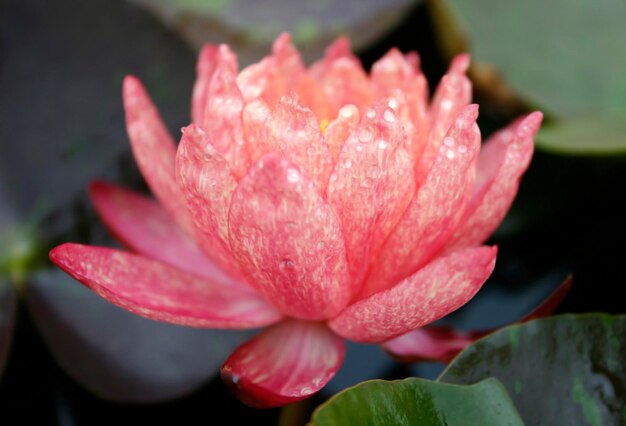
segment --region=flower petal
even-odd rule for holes
[[[242,114],[244,103],[242,95],[236,83],[238,68],[236,55],[225,45],[220,45],[215,58],[216,62],[211,82],[207,88],[206,103],[203,120],[199,123],[206,132],[211,135],[211,144],[228,162],[235,176],[239,178],[244,175],[249,165],[249,157],[243,134]]]
[[[467,346],[482,337],[493,332],[496,328],[484,330],[460,331],[448,326],[426,326],[406,333],[382,344],[383,349],[395,358],[403,362],[436,361],[448,363],[461,351]],[[571,288],[572,279],[569,277],[539,305],[535,309],[518,321],[520,323],[548,316],[558,307]]]
[[[253,407],[264,408],[281,406],[307,398],[321,389],[335,374],[342,364],[345,353],[345,346],[343,340],[334,334],[323,324],[304,321],[288,320],[273,326],[236,349],[221,368],[222,378],[236,396],[243,402]]]
[[[187,201],[187,206],[195,226],[198,244],[205,254],[214,261],[229,274],[236,278],[242,277],[238,264],[232,255],[228,241],[228,210],[233,192],[237,183],[226,160],[212,146],[210,137],[199,127],[195,125],[189,125],[184,131],[178,150],[176,161],[176,165],[178,181]]]
[[[482,244],[496,229],[508,211],[516,195],[521,177],[529,165],[534,149],[533,139],[542,121],[542,116],[541,112],[535,112],[517,121],[497,133],[484,144],[478,157],[477,168],[477,180],[473,195],[469,202],[460,225],[456,230],[452,238],[446,245],[447,249],[463,246]]]
[[[358,108],[353,105],[349,104],[342,107],[339,111],[337,118],[329,124],[324,133],[325,141],[330,150],[334,160],[336,160],[340,152],[343,145],[356,127],[360,120],[360,116]]]
[[[353,283],[360,284],[366,274],[371,255],[379,250],[383,242],[400,218],[412,198],[414,191],[413,165],[408,154],[403,146],[405,135],[402,124],[385,100],[367,109],[354,131],[349,135],[342,148],[326,191],[327,200],[340,220],[346,244],[346,251]]]
[[[164,263],[137,255],[108,248],[67,243],[53,249],[50,253],[51,260],[65,271],[110,302],[138,315],[155,320],[193,327],[242,329],[264,326],[280,320],[281,314],[255,294],[242,288],[237,288],[180,270]]]
[[[148,197],[104,182],[93,182],[90,186],[89,191],[91,199],[99,215],[102,220],[119,241],[132,250],[148,257],[168,263],[183,270],[195,273],[225,284],[236,285],[241,284],[217,267],[177,225],[161,206]]]
[[[329,148],[323,141],[319,121],[313,112],[301,104],[296,95],[289,95],[282,98],[273,108],[269,108],[261,101],[253,102],[247,105],[244,114],[244,125],[252,160],[256,161],[270,151],[277,152],[295,164],[307,177],[315,182],[321,190],[325,187],[332,168],[332,155]]]
[[[218,47],[207,43],[200,51],[196,68],[197,75],[192,94],[192,122],[196,124],[201,124],[204,119],[208,89],[212,79],[217,63]]]
[[[299,172],[293,164],[275,154],[271,153],[263,157],[242,180],[234,193],[230,209],[229,228],[232,248],[244,271],[262,294],[289,316],[306,319],[326,319],[338,313],[347,305],[350,293],[344,244],[340,226],[332,210],[319,194],[315,185]]]
[[[480,146],[480,133],[475,122],[478,112],[476,105],[470,105],[463,110],[450,130],[435,162],[422,186],[417,192],[400,220],[386,241],[378,257],[371,268],[371,273],[363,292],[362,297],[390,287],[400,280],[408,276],[431,259],[447,240],[458,222],[469,197],[474,178],[474,165]]]
[[[465,74],[469,66],[470,58],[466,53],[454,58],[446,75],[444,75],[436,89],[428,112],[430,124],[425,146],[420,160],[416,165],[416,178],[419,186],[426,176],[438,154],[441,143],[461,110],[471,102],[472,96],[472,84]]]
[[[142,174],[153,193],[166,210],[186,231],[191,233],[193,228],[185,206],[185,201],[177,185],[175,177],[175,165],[176,147],[174,141],[162,121],[157,110],[139,80],[131,76],[124,78],[123,91],[127,130],[136,162]]]
[[[357,302],[347,308],[338,316],[329,322],[330,327],[338,334],[352,340],[362,342],[379,342],[391,339],[416,328],[420,327],[439,319],[464,305],[471,299],[490,275],[494,267],[497,248],[482,246],[459,250],[444,257],[439,257],[394,287],[378,293]]]

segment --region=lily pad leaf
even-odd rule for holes
[[[26,288],[26,300],[37,326],[58,364],[74,379],[93,393],[107,400],[126,402],[156,402],[182,396],[198,388],[217,373],[221,364],[233,349],[250,336],[250,332],[223,331],[187,328],[156,322],[139,317],[109,304],[61,271],[52,270],[39,273],[33,276]]]
[[[489,379],[473,385],[467,386],[450,385],[417,378],[409,378],[404,380],[392,381],[375,380],[361,383],[338,394],[315,410],[309,426],[375,425],[389,426],[393,425],[454,426],[479,424],[483,426],[522,426],[523,424],[515,407],[501,384],[496,379]]]
[[[15,319],[16,307],[17,303],[13,286],[6,280],[0,278],[0,375],[1,377],[9,353],[12,337]]]
[[[534,321],[505,328],[478,341],[464,350],[440,376],[439,381],[448,383],[465,384],[475,383],[487,377],[495,377],[501,381],[513,399],[526,425],[560,424],[594,426],[623,423],[625,419],[623,409],[626,405],[626,340],[626,316],[614,316],[603,314],[569,314]]]
[[[537,137],[537,145],[545,151],[552,151],[556,153],[572,155],[585,155],[626,154],[626,114],[621,116],[617,115],[593,116],[561,120],[551,125],[543,127]]]

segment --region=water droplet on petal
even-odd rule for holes
[[[459,153],[463,154],[467,152],[467,147],[464,145],[460,145],[457,149]]]
[[[371,119],[374,119],[376,116],[376,111],[374,109],[370,108],[369,108],[366,113],[366,116]]]
[[[454,147],[455,143],[456,144],[455,140],[451,137],[447,137],[443,139],[443,144],[449,147]]]
[[[287,171],[287,180],[292,183],[295,183],[299,181],[301,179],[297,170],[292,168],[288,168]]]
[[[389,110],[385,110],[383,117],[386,122],[391,123],[395,122],[396,117],[393,111],[388,109]]]
[[[285,269],[293,269],[294,267],[294,263],[291,259],[285,258],[286,259],[281,259],[279,264],[280,268]]]
[[[386,141],[382,139],[378,141],[378,147],[381,151],[382,150],[386,149],[389,145],[390,144]]]
[[[453,103],[450,99],[446,99],[441,102],[441,108],[445,110],[449,110],[452,108],[453,104]]]
[[[339,115],[345,118],[347,118],[351,117],[354,113],[354,107],[350,105],[346,105],[341,108],[339,112]]]
[[[360,146],[356,146],[356,150],[359,152],[361,152],[363,148]]]
[[[398,102],[395,98],[391,98],[388,102],[388,106],[394,110],[397,110],[398,106]]]
[[[446,156],[447,158],[453,160],[455,156],[455,152],[453,150],[449,150],[446,152]]]
[[[344,163],[343,164],[344,167],[347,168],[351,168],[352,164],[352,161],[350,159],[346,159]]]
[[[372,135],[370,131],[365,129],[362,129],[359,133],[358,137],[360,142],[365,143],[371,141],[372,137]]]

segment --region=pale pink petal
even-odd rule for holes
[[[248,104],[244,112],[244,126],[252,161],[256,161],[268,152],[278,152],[297,166],[308,178],[314,180],[320,189],[325,187],[332,168],[332,155],[329,148],[323,141],[319,121],[313,112],[301,104],[295,95],[283,97],[271,110],[260,100]]]
[[[331,152],[335,161],[339,155],[342,147],[348,138],[349,135],[353,132],[360,120],[360,116],[358,108],[354,105],[348,104],[341,108],[336,119],[329,124],[324,133],[325,141]]]
[[[207,44],[201,49],[196,67],[196,73],[197,75],[192,94],[192,122],[199,125],[204,119],[205,110],[208,90],[217,62],[218,46]]]
[[[186,209],[184,197],[178,187],[175,177],[175,165],[176,147],[175,143],[162,121],[157,110],[139,80],[132,76],[128,76],[124,79],[123,92],[127,130],[136,162],[152,192],[167,211],[189,233],[193,232],[192,224]]]
[[[475,162],[480,146],[480,133],[475,121],[478,114],[477,105],[470,105],[463,109],[441,147],[439,154],[424,183],[414,197],[400,220],[386,241],[378,257],[371,266],[371,273],[362,294],[363,297],[390,287],[400,280],[410,275],[432,258],[450,236],[459,220],[470,195],[475,175]]]
[[[321,84],[309,75],[305,75],[299,82],[295,90],[295,92],[299,97],[301,103],[315,113],[319,120],[322,131],[334,117],[334,113],[330,101],[325,95],[322,90]]]
[[[309,68],[309,73],[314,79],[319,80],[323,79],[324,74],[328,72],[328,68],[336,61],[342,59],[347,59],[358,63],[358,58],[352,53],[350,39],[344,36],[340,36],[325,49],[324,57],[312,64]]]
[[[132,250],[147,256],[170,264],[186,271],[192,272],[225,284],[238,285],[239,283],[216,266],[179,227],[163,209],[160,205],[148,197],[119,187],[102,182],[95,182],[90,185],[89,191],[91,199],[100,217],[109,229],[121,242]]]
[[[477,168],[477,182],[472,196],[459,226],[456,230],[452,238],[446,245],[446,249],[463,246],[482,244],[496,229],[508,211],[516,195],[521,177],[529,165],[534,149],[533,139],[542,121],[542,113],[534,112],[497,133],[484,144],[478,157]]]
[[[483,330],[461,331],[445,326],[426,326],[406,333],[386,342],[382,343],[383,349],[396,359],[405,362],[430,361],[438,361],[444,363],[450,362],[460,351],[478,339],[495,331],[496,328]],[[569,277],[538,306],[517,322],[521,323],[551,315],[560,304],[571,288],[573,280]]]
[[[305,319],[324,319],[334,316],[345,307],[350,296],[350,291],[343,239],[339,223],[331,209],[321,197],[312,181],[303,176],[293,164],[275,154],[271,153],[263,157],[242,180],[234,193],[230,209],[229,225],[232,248],[244,271],[260,292],[288,315]]]
[[[376,99],[369,79],[360,62],[356,58],[348,57],[341,57],[327,64],[318,80],[321,85],[323,93],[329,101],[333,112],[333,117],[336,116],[340,108],[347,104],[354,104],[360,109],[370,104]]]
[[[416,165],[416,177],[419,185],[425,177],[438,154],[441,143],[460,112],[472,100],[472,84],[465,74],[469,66],[470,57],[466,54],[456,56],[450,66],[448,73],[444,75],[436,89],[428,112],[429,120],[429,130],[422,152],[421,160]]]
[[[330,331],[324,324],[306,321],[288,320],[271,327],[242,345],[234,351],[221,368],[222,378],[236,396],[243,402],[252,407],[261,408],[277,407],[305,399],[323,388],[339,369],[344,359],[345,347],[343,340]]]
[[[237,183],[226,160],[222,157],[210,143],[211,139],[201,128],[195,125],[189,125],[184,131],[178,150],[176,161],[177,176],[180,187],[186,198],[188,208],[196,230],[196,241],[207,256],[219,265],[225,271],[236,278],[241,278],[239,267],[232,255],[228,241],[228,210],[233,192]]]
[[[238,69],[237,59],[234,53],[225,45],[220,45],[215,60],[217,61],[212,79],[207,89],[207,97],[203,120],[199,123],[210,136],[210,141],[213,146],[228,162],[235,177],[239,178],[244,175],[249,165],[248,151],[245,142],[243,132],[242,114],[244,103],[241,93],[237,85],[236,80]]]
[[[341,314],[329,322],[330,327],[341,336],[360,342],[379,342],[391,339],[441,318],[459,308],[471,299],[490,275],[494,267],[497,248],[482,246],[458,250],[444,257],[439,257],[394,287],[359,301],[345,309]]]
[[[359,124],[348,137],[343,146],[326,190],[326,198],[340,220],[346,244],[346,251],[353,283],[359,286],[367,271],[371,257],[380,247],[400,218],[413,196],[415,186],[412,163],[408,154],[403,145],[405,138],[403,127],[393,110],[387,106],[387,101],[382,101],[367,109],[362,116]]]
[[[392,48],[390,51],[372,65],[371,74],[371,81],[378,97],[384,97],[391,96],[395,90],[403,88],[408,80],[412,78],[415,74],[415,69],[405,58],[397,48]]]
[[[272,67],[272,61],[270,57],[266,57],[258,63],[254,63],[244,68],[237,76],[236,82],[240,90],[245,101],[248,102],[252,101],[261,97],[263,91],[267,84],[268,77],[270,73],[269,69]]]
[[[282,315],[256,294],[243,288],[225,285],[142,256],[107,248],[67,243],[53,249],[50,253],[51,260],[66,272],[110,302],[136,314],[155,320],[193,327],[240,329],[260,327],[279,321]]]

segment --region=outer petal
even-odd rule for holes
[[[312,322],[289,320],[276,325],[242,345],[230,356],[221,369],[222,377],[233,393],[241,400],[250,406],[262,408],[274,407],[289,404],[306,398],[318,391],[333,377],[342,364],[345,353],[344,341],[334,334],[323,324]]]
[[[244,103],[242,95],[237,85],[236,80],[238,69],[237,59],[234,53],[225,45],[220,45],[215,60],[217,61],[210,84],[207,89],[206,102],[203,119],[200,124],[211,137],[211,145],[228,161],[235,176],[239,178],[245,173],[249,165],[248,153],[243,134],[242,114]]]
[[[415,69],[405,58],[397,48],[392,48],[390,51],[372,65],[371,76],[372,83],[377,93],[377,97],[384,97],[391,96],[395,90],[403,88],[407,81],[414,76]]]
[[[456,251],[447,256],[438,258],[392,288],[373,295],[350,306],[338,316],[329,322],[330,327],[341,336],[360,342],[380,342],[390,339],[439,319],[464,305],[472,298],[489,276],[494,268],[497,249],[493,247],[480,246]]]
[[[102,182],[95,182],[90,185],[90,196],[100,217],[112,233],[125,245],[131,249],[148,257],[168,263],[181,269],[201,275],[221,283],[235,285],[239,283],[219,269],[175,223],[162,207],[146,196],[112,185]]]
[[[124,81],[123,91],[127,130],[136,162],[151,190],[172,217],[188,232],[192,232],[193,227],[185,206],[185,200],[178,187],[175,177],[175,165],[176,147],[174,141],[162,121],[157,110],[139,80],[131,76],[127,76]]]
[[[242,180],[234,193],[231,205],[229,223],[232,248],[246,274],[263,295],[288,315],[305,319],[324,319],[334,316],[346,306],[351,293],[349,285],[343,238],[339,224],[334,214],[318,193],[314,184],[303,176],[293,164],[271,152],[261,159]]]
[[[67,243],[53,249],[50,253],[51,260],[65,271],[110,302],[134,313],[152,319],[182,325],[196,327],[241,329],[259,327],[279,321],[281,314],[252,292],[219,283],[178,269],[169,265],[137,255],[107,248]]]
[[[212,79],[217,64],[218,46],[207,44],[201,49],[196,67],[196,71],[197,75],[192,94],[192,122],[200,125],[204,118],[208,89]]]
[[[209,136],[199,127],[192,125],[186,128],[180,143],[176,160],[177,175],[179,184],[187,200],[187,205],[198,235],[197,242],[206,254],[228,273],[235,277],[241,277],[239,266],[231,254],[228,239],[228,210],[233,192],[237,183],[226,160],[211,145]]]
[[[476,104],[465,108],[450,131],[427,178],[385,243],[378,258],[371,267],[371,273],[362,296],[366,296],[390,287],[398,281],[414,272],[432,258],[450,236],[459,220],[470,194],[469,190],[473,185],[475,160],[480,146],[480,134],[475,121],[478,113]]]
[[[252,160],[256,161],[269,151],[278,152],[297,166],[306,176],[314,181],[320,189],[325,187],[332,167],[332,155],[328,147],[323,141],[319,121],[313,112],[301,104],[296,96],[285,96],[271,110],[261,101],[254,102],[247,105],[244,115],[245,130],[249,145]]]
[[[405,210],[413,195],[415,187],[412,163],[408,154],[403,146],[405,135],[402,125],[393,110],[383,101],[368,109],[363,115],[359,124],[344,143],[326,191],[326,197],[341,222],[352,279],[353,283],[361,283],[369,266],[370,258],[380,247]]]
[[[455,232],[453,237],[446,245],[447,249],[462,246],[476,245],[484,242],[496,229],[508,211],[516,195],[521,177],[529,165],[534,149],[533,137],[538,130],[542,120],[541,112],[535,112],[515,122],[511,125],[497,133],[486,142],[479,155],[477,166],[477,183],[472,196],[460,225]]]
[[[426,326],[409,332],[386,342],[382,344],[383,348],[392,356],[404,362],[429,361],[438,361],[444,363],[450,362],[461,350],[478,339],[496,330],[496,329],[461,331],[445,326]],[[570,276],[538,306],[517,322],[520,323],[548,316],[558,307],[571,288],[572,280]]]
[[[455,57],[451,64],[448,72],[441,80],[436,90],[428,113],[429,117],[429,132],[426,138],[420,161],[416,163],[416,177],[419,185],[428,173],[429,169],[433,166],[433,162],[437,155],[441,144],[450,127],[462,109],[472,101],[472,86],[465,74],[469,66],[470,57],[464,54]]]

